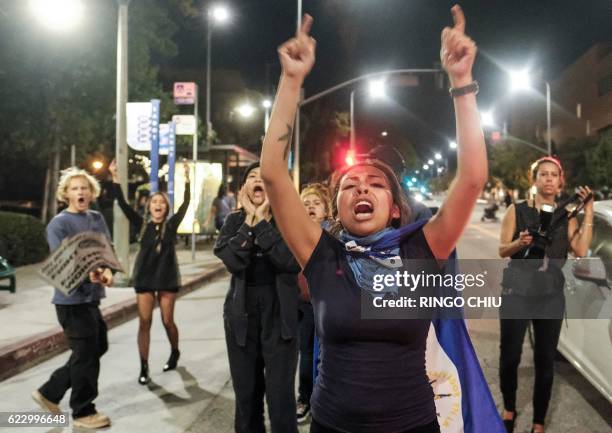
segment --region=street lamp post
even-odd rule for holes
[[[355,149],[355,132],[354,109],[354,96],[355,90],[352,90],[350,94],[350,117],[349,122],[350,120],[350,141],[349,146],[352,151],[356,150]]]
[[[551,98],[550,85],[548,81],[545,81],[546,91],[546,99],[547,121],[547,146],[548,156],[551,156],[552,152],[551,139]]]
[[[552,153],[551,118],[551,93],[550,84],[548,81],[544,80],[546,91],[546,107],[547,141],[547,147],[546,151],[549,157]],[[529,75],[527,70],[523,70],[519,71],[511,71],[510,76],[512,83],[512,90],[526,90],[531,88]]]
[[[216,6],[207,12],[207,55],[206,78],[206,144],[207,148],[211,145],[212,135],[211,108],[211,70],[212,30],[215,22],[222,23],[229,19],[229,11],[223,6]]]
[[[115,149],[117,166],[117,173],[122,190],[127,191],[128,184],[127,180],[128,174],[128,155],[126,125],[126,109],[128,89],[128,7],[130,0],[117,0],[118,8],[117,53],[116,94],[116,145]],[[116,201],[113,207],[113,242],[118,258],[123,265],[125,272],[125,282],[129,277],[129,226],[127,220]]]
[[[29,4],[32,12],[42,24],[54,31],[61,32],[71,30],[80,20],[83,13],[83,4],[78,0],[65,1],[61,2],[44,0],[30,0]],[[70,166],[76,166],[76,148],[74,142],[70,147]]]
[[[355,130],[354,107],[354,97],[356,90],[352,90],[350,94],[350,149],[355,152]],[[369,90],[371,97],[375,98],[384,97],[384,80],[376,80],[369,83]]]
[[[266,133],[269,125],[270,117],[270,111],[272,104],[270,100],[265,98],[262,102],[262,106],[265,110],[264,115],[264,134]]]

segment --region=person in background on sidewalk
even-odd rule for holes
[[[126,202],[118,181],[116,164],[114,160],[109,167],[113,182],[113,194],[124,214],[139,233],[140,248],[133,268],[132,281],[136,292],[139,318],[138,343],[141,365],[138,381],[142,386],[150,382],[148,360],[153,310],[155,306],[156,296],[159,302],[163,324],[171,346],[171,354],[162,371],[175,370],[180,355],[178,329],[174,320],[175,303],[180,284],[180,276],[175,247],[177,230],[189,206],[190,198],[189,165],[184,165],[186,183],[185,184],[183,202],[176,213],[168,219],[171,210],[169,199],[165,193],[160,192],[152,193],[147,201],[145,217],[141,216]]]
[[[228,215],[222,228],[214,248],[214,254],[222,260],[231,274],[230,286],[224,305],[224,326],[231,376],[236,399],[234,427],[236,433],[265,433],[264,418],[264,394],[268,405],[272,433],[297,433],[295,393],[294,387],[297,362],[297,310],[298,292],[296,276],[299,271],[299,267],[276,227],[259,172],[259,163],[255,163],[246,168],[239,196],[240,209]]]
[[[207,218],[203,225],[205,227],[209,226],[211,219],[214,219],[215,229],[220,230],[228,214],[234,210],[236,204],[234,198],[228,195],[226,186],[223,182],[219,187],[217,196],[216,196],[211,205],[211,209]]]
[[[310,400],[313,388],[313,352],[315,340],[314,335],[314,315],[306,280],[301,271],[298,277],[298,283],[300,290],[300,298],[298,302],[299,344],[299,380],[297,406],[296,414],[298,423],[306,422],[310,414]],[[328,188],[321,183],[312,183],[303,187],[300,197],[310,219],[322,225],[330,224],[331,208],[331,202]]]
[[[106,296],[104,286],[112,285],[113,275],[109,268],[99,268],[89,274],[89,279],[67,295],[56,289],[52,301],[55,305],[57,316],[72,353],[66,364],[53,372],[48,381],[32,394],[33,399],[44,409],[56,414],[60,414],[59,402],[71,387],[70,403],[75,427],[92,428],[102,428],[110,425],[110,419],[97,411],[93,402],[98,394],[98,381],[100,366],[100,357],[108,350],[107,327],[99,310],[100,299]],[[47,239],[51,252],[59,247],[63,239],[88,231],[99,232],[110,238],[110,233],[100,212],[90,210],[90,204],[100,195],[100,187],[98,181],[86,171],[71,167],[63,172],[57,188],[57,199],[69,206],[51,220],[46,229]]]
[[[536,191],[534,199],[510,205],[503,219],[500,237],[499,254],[502,258],[510,257],[509,266],[504,270],[500,327],[500,384],[504,406],[502,417],[508,433],[512,433],[517,415],[516,404],[516,395],[518,383],[518,369],[520,362],[524,337],[528,326],[532,321],[534,333],[534,354],[535,376],[533,399],[533,427],[531,432],[544,433],[545,419],[551,395],[554,376],[554,361],[565,309],[564,285],[565,281],[562,268],[570,251],[577,257],[586,257],[593,234],[593,202],[590,198],[592,193],[589,187],[580,187],[578,194],[586,203],[584,209],[584,219],[579,227],[576,218],[568,219],[566,209],[556,206],[555,199],[563,189],[565,181],[561,162],[553,157],[542,157],[531,165],[531,179]],[[553,213],[556,223],[547,228],[548,238],[542,258],[534,258],[529,249],[534,243],[534,234],[540,226],[540,213],[547,205]]]

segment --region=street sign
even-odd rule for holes
[[[196,83],[192,82],[175,82],[173,91],[174,103],[177,105],[194,105],[196,97],[197,89]]]
[[[159,131],[160,109],[160,100],[154,98],[151,102],[152,108],[150,118],[150,130],[151,166],[150,178],[151,190],[154,193],[158,191],[159,184],[158,180],[159,160]]]
[[[137,151],[149,151],[151,148],[151,137],[150,133],[151,127],[152,102],[132,102],[126,104],[126,111],[127,123],[126,127],[127,131],[127,142],[130,147]]]
[[[171,205],[169,209],[174,210],[174,187],[176,152],[175,129],[174,122],[167,123],[168,129],[168,164],[169,168],[168,187],[168,193]]]
[[[172,115],[172,120],[175,124],[176,135],[194,135],[196,131],[196,121],[194,115]]]

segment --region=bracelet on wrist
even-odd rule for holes
[[[453,87],[449,88],[449,93],[451,98],[455,98],[461,96],[471,93],[477,94],[479,90],[479,85],[477,81],[472,81],[471,83],[465,86],[455,88]]]

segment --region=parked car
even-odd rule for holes
[[[567,319],[563,324],[558,349],[580,373],[612,403],[612,200],[595,202],[593,237],[588,258],[569,260],[564,269],[566,280],[565,288]]]

